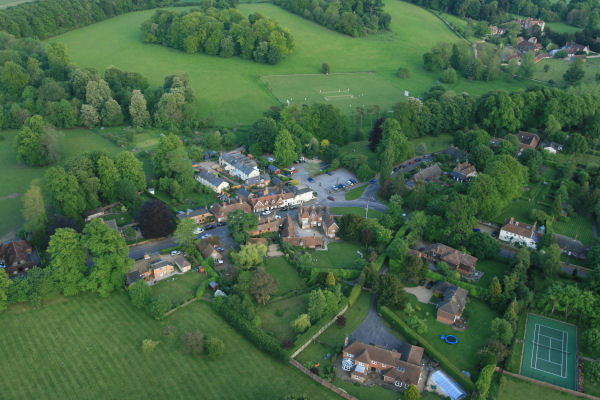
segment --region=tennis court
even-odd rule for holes
[[[521,368],[522,375],[563,387],[576,390],[576,379],[577,329],[574,325],[533,314],[528,314],[527,329],[524,342],[524,350]]]

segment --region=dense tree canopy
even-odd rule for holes
[[[226,58],[236,56],[262,63],[276,64],[291,53],[296,45],[290,31],[280,26],[274,21],[257,13],[252,14],[246,19],[241,12],[233,8],[220,10],[211,8],[204,10],[196,9],[184,12],[177,12],[166,10],[159,10],[148,20],[142,24],[142,31],[144,35],[144,41],[148,43],[158,43],[190,53],[204,53]]]

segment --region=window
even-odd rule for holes
[[[355,356],[353,354],[347,353],[347,357],[349,358],[353,358]]]
[[[375,365],[377,365],[377,361],[372,360],[371,363]]]

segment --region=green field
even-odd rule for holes
[[[106,299],[91,295],[83,295],[70,298],[60,298],[38,310],[16,305],[0,315],[2,330],[0,337],[0,367],[3,383],[0,387],[0,396],[3,400],[22,399],[239,399],[265,398],[280,399],[289,394],[307,393],[313,399],[334,399],[336,396],[286,363],[276,361],[260,351],[230,327],[204,302],[198,302],[177,311],[161,322],[154,321],[144,312],[133,307],[125,294],[115,294]],[[225,353],[215,360],[202,356],[193,356],[183,353],[179,338],[182,334],[197,329],[207,335],[219,336],[226,345]],[[161,341],[153,354],[143,354],[140,343],[147,338]],[[175,340],[171,343],[160,333],[167,324],[177,329]],[[35,365],[35,378],[23,379],[23,371],[30,371]]]
[[[144,74],[153,85],[161,85],[165,75],[181,72],[189,73],[202,115],[213,118],[218,125],[232,126],[252,123],[269,107],[277,104],[276,99],[260,80],[261,76],[297,74],[319,74],[322,62],[329,63],[332,73],[375,71],[381,80],[418,96],[439,81],[441,73],[429,73],[423,68],[422,55],[438,42],[454,42],[460,40],[438,18],[420,7],[400,1],[389,1],[384,8],[392,15],[391,32],[359,38],[351,38],[294,15],[272,4],[241,4],[237,7],[245,14],[257,12],[273,18],[283,26],[290,29],[295,38],[296,48],[293,54],[274,67],[236,58],[227,59],[201,54],[188,54],[162,46],[144,44],[139,26],[155,11],[151,10],[126,14],[52,38],[65,44],[75,65],[94,67],[102,71],[109,65]],[[522,87],[524,83],[498,81],[492,82],[461,81],[449,87],[458,92],[466,91],[479,94],[498,88],[512,89]],[[410,68],[412,77],[403,81],[396,77],[398,67]],[[404,97],[400,90],[397,101]]]
[[[553,31],[561,33],[574,33],[579,31],[583,29],[567,24],[567,23],[562,22],[546,22],[545,26],[552,29]]]
[[[176,275],[171,278],[163,280],[153,286],[153,295],[166,294],[177,305],[185,301],[192,299],[196,294],[197,290],[201,284],[207,285],[208,277],[206,274],[201,274],[197,272],[191,271],[182,275]]]
[[[330,207],[330,210],[333,215],[340,215],[353,214],[361,216],[365,216],[366,209],[358,207]],[[367,214],[368,218],[377,218],[381,217],[384,213],[373,209],[369,209]]]
[[[0,8],[5,8],[18,5],[24,3],[36,1],[38,0],[0,0]]]
[[[415,149],[420,143],[424,143],[426,148],[425,153],[435,152],[447,149],[454,141],[453,135],[448,134],[442,134],[438,136],[428,136],[411,139],[409,141]]]
[[[502,281],[502,278],[506,272],[510,271],[510,266],[506,263],[501,262],[494,260],[479,260],[476,266],[477,270],[484,272],[483,277],[476,284],[481,287],[488,288],[493,278],[496,276]]]
[[[261,319],[263,329],[273,335],[281,341],[286,340],[293,340],[296,335],[290,324],[301,314],[306,312],[307,302],[307,295],[304,294],[280,300],[274,300],[266,304],[257,307],[257,312]]]
[[[593,221],[591,216],[581,216],[577,214],[564,218],[560,221],[554,222],[552,225],[554,232],[580,240],[585,245],[592,245],[596,240],[594,234],[592,222]]]
[[[360,186],[353,189],[345,193],[345,199],[348,200],[355,200],[361,197],[363,194],[368,185],[364,185]]]
[[[449,326],[441,323],[436,320],[437,311],[435,305],[419,303],[415,296],[411,294],[409,298],[414,308],[420,307],[422,311],[416,311],[415,314],[425,319],[428,327],[428,332],[422,335],[430,344],[443,354],[456,366],[461,370],[465,370],[470,372],[474,380],[477,378],[479,357],[478,352],[487,341],[490,334],[491,321],[498,316],[495,312],[482,302],[473,298],[469,297],[469,301],[465,309],[464,315],[468,322],[469,328],[462,332],[456,331]],[[458,345],[449,345],[440,339],[440,335],[446,335],[451,333],[459,339]],[[396,311],[398,315],[405,318],[404,313],[400,311]]]
[[[521,370],[522,375],[570,389],[575,390],[577,385],[577,327],[571,324],[529,313],[528,317]]]
[[[0,239],[13,237],[24,222],[20,211],[22,206],[21,197],[26,191],[33,180],[42,178],[47,168],[30,167],[17,163],[16,157],[12,149],[12,143],[17,131],[1,131],[0,136],[5,139],[0,142],[0,167],[3,172],[0,178]],[[119,152],[120,148],[109,141],[85,129],[75,129],[69,130],[57,131],[60,156],[63,161],[78,154],[94,150],[101,150],[113,155]]]
[[[359,72],[355,73],[308,74],[288,75],[271,75],[260,78],[282,104],[298,105],[316,103],[331,104],[341,109],[344,113],[349,114],[355,111],[357,107],[369,108],[374,105],[379,105],[382,113],[390,111],[392,106],[397,103],[403,95],[403,90],[397,85],[401,83],[399,79],[389,80],[376,73],[370,72]]]
[[[357,243],[351,242],[335,242],[328,244],[328,251],[315,251],[312,255],[313,261],[313,267],[328,268],[349,268],[351,269],[356,268],[357,262],[360,257],[356,251],[360,251],[360,247]]]
[[[301,278],[291,265],[286,261],[284,257],[275,257],[267,259],[267,260],[264,266],[265,270],[278,281],[278,290],[276,295],[280,295],[288,292],[292,290],[303,290],[307,288],[305,281]]]
[[[498,400],[524,400],[533,399],[558,400],[577,399],[577,397],[528,382],[504,375],[501,379],[500,388],[498,394]]]
[[[566,85],[563,76],[565,72],[571,63],[568,61],[560,59],[545,59],[536,64],[536,71],[534,77],[536,79],[546,81],[553,80],[556,85],[562,86]],[[583,65],[585,75],[581,82],[584,83],[596,83],[596,74],[600,72],[600,59],[588,59]],[[550,68],[548,72],[544,72],[544,66],[549,64]]]

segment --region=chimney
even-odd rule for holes
[[[347,347],[348,345],[349,340],[348,336],[346,336],[344,342],[344,347]]]

